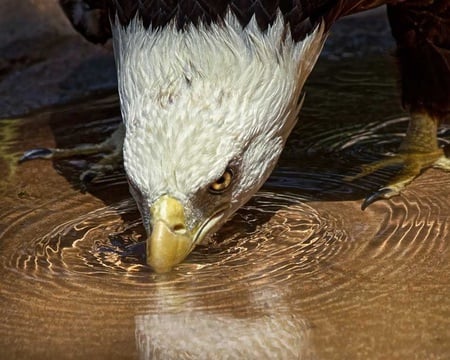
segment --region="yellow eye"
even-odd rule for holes
[[[218,194],[222,193],[226,190],[228,189],[231,184],[233,176],[233,173],[231,169],[226,169],[222,176],[210,185],[209,190],[210,192],[214,194]]]

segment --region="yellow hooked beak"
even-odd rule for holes
[[[147,262],[156,272],[161,273],[170,271],[172,267],[183,261],[191,251],[194,246],[194,236],[188,229],[183,205],[176,199],[165,194],[157,200],[152,206],[150,210],[152,218],[152,232],[147,241]]]

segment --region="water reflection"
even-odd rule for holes
[[[309,330],[307,324],[293,314],[287,313],[277,313],[248,318],[239,318],[218,314],[207,314],[199,312],[185,312],[173,314],[165,314],[143,315],[136,316],[136,341],[140,359],[144,360],[153,359],[293,359],[308,359],[312,358],[309,340]]]
[[[398,358],[445,358],[450,356],[449,250],[450,190],[447,174],[433,170],[427,171],[401,196],[371,205],[365,212],[360,211],[361,198],[394,174],[393,169],[387,169],[354,182],[345,181],[345,177],[358,171],[359,165],[391,155],[404,136],[407,120],[397,109],[395,85],[380,75],[385,67],[380,59],[372,59],[349,71],[346,63],[322,63],[311,80],[302,120],[290,140],[277,169],[264,188],[215,235],[207,246],[199,246],[187,260],[168,274],[158,275],[145,266],[143,245],[144,231],[136,208],[128,193],[123,173],[115,173],[93,183],[84,194],[78,187],[78,175],[93,158],[62,160],[57,162],[35,161],[16,167],[10,155],[18,156],[22,150],[38,146],[70,146],[77,142],[95,141],[111,132],[119,120],[116,95],[37,114],[21,120],[2,122],[0,134],[6,140],[1,150],[2,194],[0,232],[0,313],[3,320],[0,330],[0,346],[3,358],[60,358],[61,352],[75,358],[169,359],[174,358],[302,358],[389,358],[395,353]],[[442,128],[439,139],[443,145],[450,143],[450,131]],[[329,98],[343,92],[348,95],[338,101]]]
[[[150,298],[152,302],[158,297],[158,312],[136,315],[136,344],[141,359],[272,359],[276,358],[295,359],[312,359],[313,350],[310,343],[310,326],[306,321],[290,311],[289,305],[285,303],[284,292],[274,287],[265,289],[265,294],[258,294],[258,290],[249,288],[247,301],[240,306],[206,306],[199,302],[200,297],[192,297],[185,291],[166,282],[156,286]],[[210,292],[204,288],[204,296],[208,297]]]

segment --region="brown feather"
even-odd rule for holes
[[[442,122],[450,123],[450,0],[437,0],[431,3],[411,0],[413,1],[388,7],[388,13],[393,35],[398,43],[396,54],[398,58],[402,88],[402,98],[404,107],[411,111],[425,111],[433,115]]]

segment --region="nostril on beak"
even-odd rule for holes
[[[178,234],[185,234],[186,232],[186,228],[184,224],[180,223],[178,223],[173,226],[171,230],[175,233]]]

